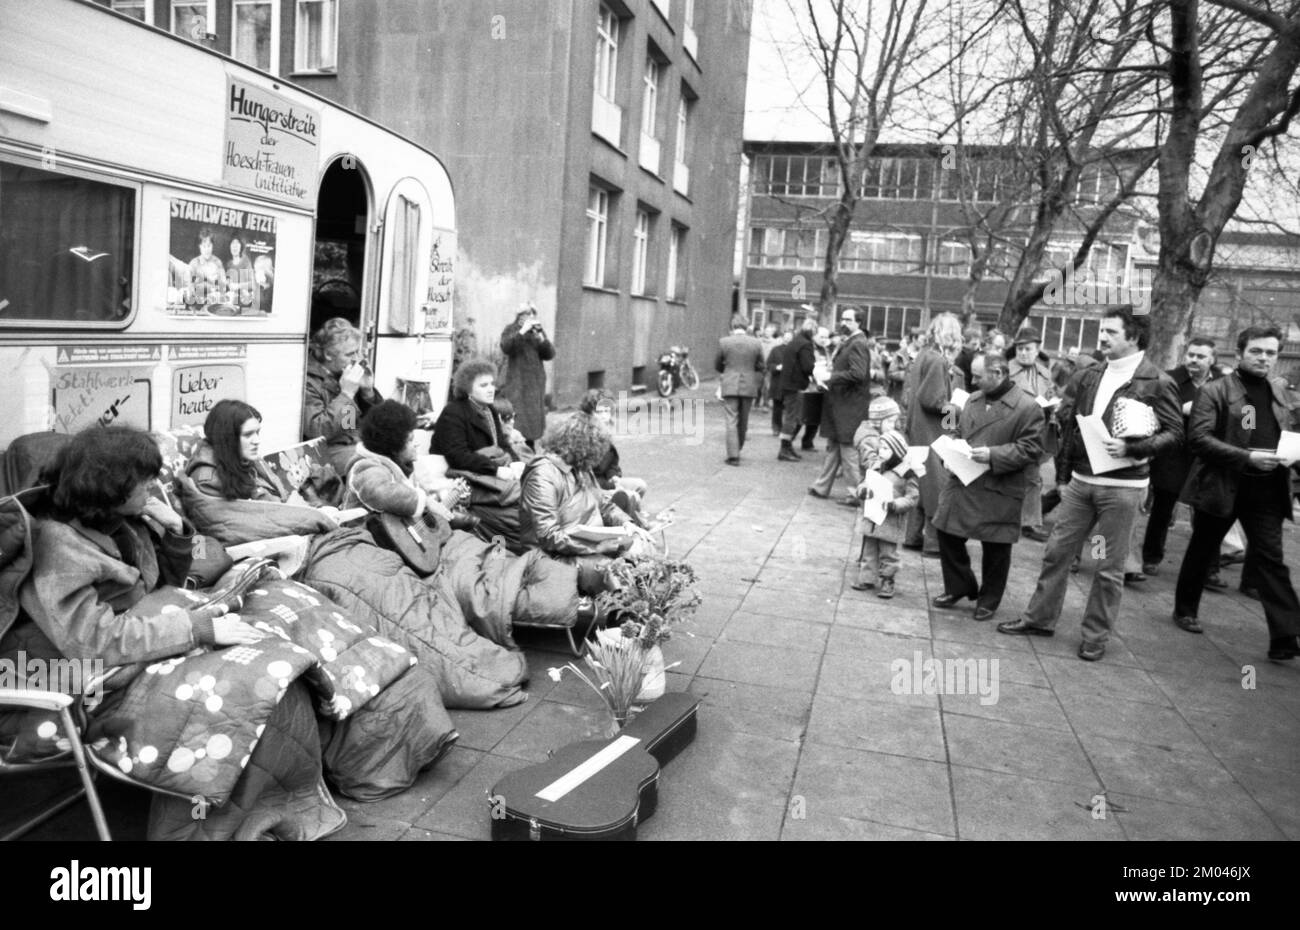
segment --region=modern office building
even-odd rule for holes
[[[589,385],[617,390],[654,382],[657,356],[671,344],[686,344],[697,356],[711,353],[726,327],[733,292],[732,260],[751,14],[751,0],[504,0],[490,4],[458,0],[103,0],[105,5],[215,48],[325,96],[402,133],[436,153],[451,173],[458,210],[454,300],[458,326],[472,318],[481,351],[495,350],[501,330],[524,302],[534,302],[557,347],[551,384],[557,406],[574,402]]]

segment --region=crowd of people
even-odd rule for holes
[[[936,314],[925,330],[911,329],[892,355],[866,330],[863,312],[842,307],[834,337],[809,313],[794,333],[755,335],[738,315],[716,356],[727,423],[725,461],[739,466],[751,405],[771,403],[780,462],[800,460],[793,443],[802,428],[806,453],[817,430],[826,441],[824,464],[807,493],[855,508],[856,589],[891,599],[898,583],[899,546],[940,561],[944,588],[932,605],[952,610],[971,600],[974,620],[989,621],[1001,608],[1016,544],[1025,538],[1045,545],[1034,594],[1015,618],[997,624],[1001,634],[1053,636],[1071,576],[1087,552],[1097,562],[1083,615],[1079,658],[1101,660],[1118,621],[1124,588],[1161,573],[1167,537],[1180,501],[1192,512],[1192,536],[1178,572],[1170,620],[1180,631],[1202,633],[1201,592],[1225,589],[1219,569],[1244,561],[1241,590],[1262,604],[1269,632],[1268,658],[1284,661],[1300,655],[1300,604],[1282,554],[1282,520],[1292,518],[1294,455],[1278,455],[1283,434],[1300,431],[1300,401],[1275,371],[1283,334],[1273,326],[1249,326],[1238,334],[1236,366],[1217,366],[1215,341],[1200,336],[1188,341],[1181,364],[1165,373],[1146,358],[1150,318],[1120,305],[1103,310],[1095,353],[1066,352],[1053,359],[1043,351],[1041,334],[1026,325],[1013,336],[962,325],[953,313]],[[981,578],[972,570],[967,541],[982,545]],[[1239,527],[1245,553],[1221,551]],[[1141,534],[1139,514],[1150,515]]]

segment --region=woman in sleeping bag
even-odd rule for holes
[[[299,504],[281,487],[272,488],[264,476],[268,469],[255,457],[262,449],[249,440],[260,432],[262,415],[246,403],[227,399],[216,404],[204,424],[205,442],[197,449],[178,484],[185,510],[200,532],[210,535],[226,546],[283,537],[299,536],[304,555],[294,577],[343,606],[353,621],[364,624],[410,649],[436,676],[446,707],[483,709],[516,704],[526,699],[527,662],[508,637],[512,603],[497,605],[490,611],[495,624],[473,628],[452,586],[416,575],[398,554],[379,547],[365,528],[337,526],[336,513]],[[453,539],[465,538],[486,548],[491,546],[457,530],[449,533]],[[444,546],[443,560],[460,550]]]
[[[85,739],[98,760],[165,796],[155,798],[149,826],[150,838],[319,838],[347,822],[322,785],[322,773],[343,793],[365,801],[401,792],[456,739],[432,676],[406,650],[348,621],[331,602],[305,587],[282,579],[266,564],[236,566],[211,594],[183,589],[193,553],[193,528],[169,506],[153,496],[162,466],[161,453],[151,436],[133,429],[91,427],[74,437],[42,474],[48,490],[33,506],[40,517],[32,531],[30,572],[19,588],[21,618],[0,642],[0,652],[19,644],[27,654],[78,660],[107,677],[83,693],[91,720]],[[54,737],[42,724],[34,736]],[[200,798],[204,817],[192,816]]]

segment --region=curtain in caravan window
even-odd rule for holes
[[[128,189],[29,167],[0,163],[0,321],[29,320],[61,320],[91,322],[117,322],[129,316],[134,235],[134,194]]]
[[[416,301],[417,278],[420,258],[418,251],[420,224],[420,209],[418,204],[399,194],[395,219],[392,276],[390,287],[389,326],[394,330],[409,334],[413,333],[414,312]]]

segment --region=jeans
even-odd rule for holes
[[[1028,625],[1054,630],[1066,595],[1070,576],[1070,564],[1083,545],[1088,545],[1099,564],[1091,586],[1082,624],[1084,641],[1105,645],[1116,624],[1123,591],[1123,578],[1133,527],[1146,488],[1100,486],[1082,482],[1076,477],[1063,489],[1055,523],[1045,547],[1043,563],[1035,591],[1022,617]],[[1095,521],[1097,531],[1089,537]]]
[[[726,458],[738,458],[745,442],[750,410],[755,398],[732,395],[723,397],[726,426]]]
[[[1039,531],[1043,531],[1042,493],[1045,484],[1055,484],[1055,467],[1050,457],[1046,457],[1039,462],[1033,463],[1024,470],[1029,484],[1022,504],[1021,523],[1022,527]],[[1045,471],[1049,473],[1045,481]]]
[[[1239,520],[1246,538],[1250,559],[1250,580],[1258,589],[1272,643],[1300,635],[1300,603],[1283,557],[1282,534],[1282,515],[1276,509],[1277,494],[1276,482],[1287,480],[1285,470],[1277,469],[1272,475],[1265,477],[1243,477],[1239,485],[1233,513],[1221,518],[1198,510],[1193,514],[1193,533],[1179,573],[1175,598],[1176,616],[1197,617],[1205,577],[1216,568],[1220,544],[1234,521]],[[1243,566],[1243,582],[1248,577]]]
[[[891,579],[896,576],[899,564],[898,547],[896,543],[872,537],[863,537],[858,562],[859,567],[857,580],[859,584],[876,584],[878,580]]]
[[[832,493],[836,477],[842,465],[845,477],[849,481],[848,494],[854,495],[862,477],[857,449],[855,445],[831,442],[828,449],[821,473],[810,488],[820,495],[828,496]]]
[[[945,593],[960,596],[976,596],[978,606],[995,611],[999,606],[1005,590],[1011,564],[1012,543],[981,542],[983,585],[979,582],[973,572],[965,538],[937,530],[937,534]]]

